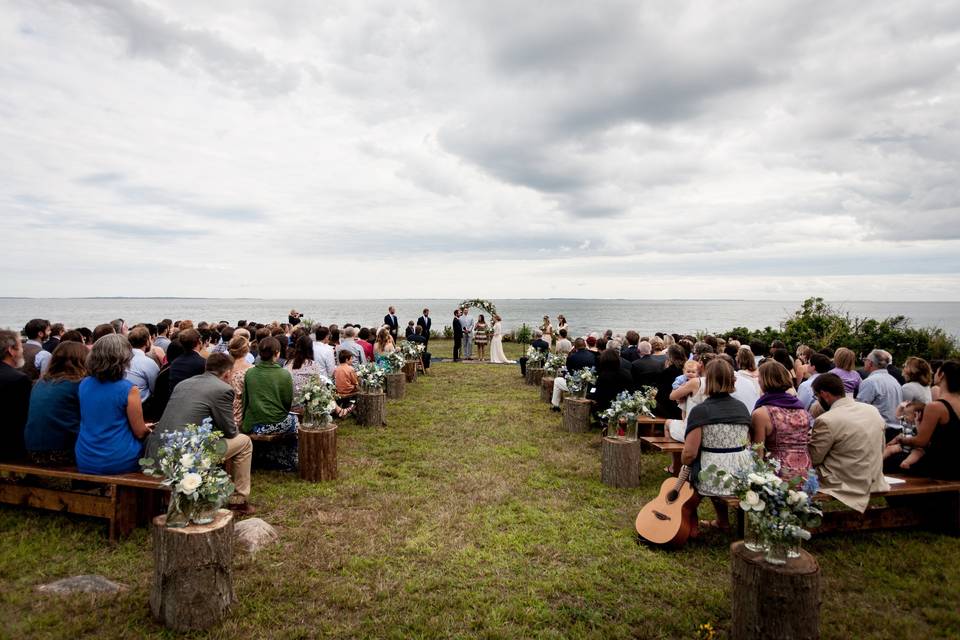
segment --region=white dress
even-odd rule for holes
[[[502,345],[502,337],[501,322],[495,322],[493,326],[493,333],[490,344],[490,362],[495,363],[509,363],[510,361],[506,357]]]

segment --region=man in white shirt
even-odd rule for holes
[[[334,349],[328,342],[329,334],[329,328],[322,326],[318,326],[315,331],[315,340],[313,344],[314,361],[320,369],[321,374],[325,376],[330,380],[333,380],[333,374],[336,364]]]

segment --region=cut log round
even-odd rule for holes
[[[357,401],[355,413],[358,424],[365,426],[381,426],[386,424],[386,405],[384,392],[379,390],[375,392],[360,392],[357,397]]]
[[[555,377],[544,376],[541,381],[540,396],[540,400],[551,404]]]
[[[193,525],[183,528],[166,528],[166,515],[153,518],[154,577],[149,600],[152,615],[167,627],[179,632],[206,629],[219,623],[226,615],[228,608],[235,600],[232,577],[234,538],[233,516],[229,511],[221,509],[212,523],[205,525]]]
[[[590,415],[591,401],[583,398],[566,397],[563,401],[563,416],[562,421],[564,429],[569,432],[588,432],[590,424]]]
[[[411,383],[415,382],[417,377],[417,360],[409,360],[405,362],[403,369],[406,378],[406,382]]]
[[[302,425],[298,432],[299,466],[299,474],[301,478],[309,481],[318,482],[336,479],[338,474],[337,461],[337,427],[334,423],[325,427],[314,429],[309,428]]]
[[[731,544],[732,601],[731,637],[738,640],[774,638],[789,640],[805,640],[819,638],[819,619],[821,599],[819,566],[815,558],[803,550],[799,558],[788,560],[786,565],[778,566],[765,563],[762,553],[748,551],[742,541]]]
[[[543,368],[534,368],[530,370],[531,378],[531,383],[535,386],[539,387],[541,383],[544,376],[544,372]]]
[[[386,374],[385,378],[386,382],[386,396],[390,399],[403,399],[405,394],[406,378],[405,374],[401,370],[401,372]]]
[[[533,369],[528,367],[525,372],[524,376],[526,384],[533,385]]]
[[[601,454],[601,481],[605,484],[619,488],[633,488],[640,486],[641,456],[640,440],[628,441],[623,439],[604,437],[602,441]]]

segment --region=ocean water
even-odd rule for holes
[[[0,298],[0,327],[22,328],[29,319],[40,317],[72,327],[96,325],[120,317],[130,322],[156,322],[164,318],[235,322],[240,319],[264,322],[286,319],[290,308],[298,309],[305,317],[324,323],[378,325],[391,304],[395,306],[402,325],[408,320],[417,318],[424,307],[430,307],[434,330],[451,324],[453,309],[461,301],[452,299],[344,300],[189,299],[113,298],[46,299]],[[699,330],[720,331],[739,326],[751,328],[777,327],[800,306],[801,301],[540,299],[494,299],[506,331],[523,324],[540,325],[543,315],[549,315],[555,327],[557,314],[564,313],[575,335],[611,329],[618,333],[632,328],[645,335],[658,331],[688,333]],[[960,335],[960,302],[896,302],[831,302],[835,307],[857,317],[883,318],[900,314],[909,317],[915,326],[939,327],[954,335]]]

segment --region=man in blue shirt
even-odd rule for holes
[[[807,366],[810,377],[800,384],[797,393],[798,399],[804,407],[809,410],[815,399],[812,387],[813,381],[820,375],[828,372],[833,368],[833,364],[829,357],[820,353],[815,353],[811,355],[809,363]]]
[[[128,340],[132,348],[132,359],[129,364],[125,378],[138,387],[140,392],[141,402],[146,403],[154,391],[157,377],[159,373],[159,367],[154,360],[145,353],[151,350],[151,341],[149,331],[145,326],[137,326],[128,333]]]
[[[902,402],[902,390],[900,385],[896,380],[887,370],[892,358],[888,352],[878,349],[873,349],[864,360],[864,371],[868,374],[866,379],[861,383],[856,399],[861,402],[872,405],[877,408],[883,418],[887,428],[886,442],[901,432],[901,426],[896,414],[897,406]]]

